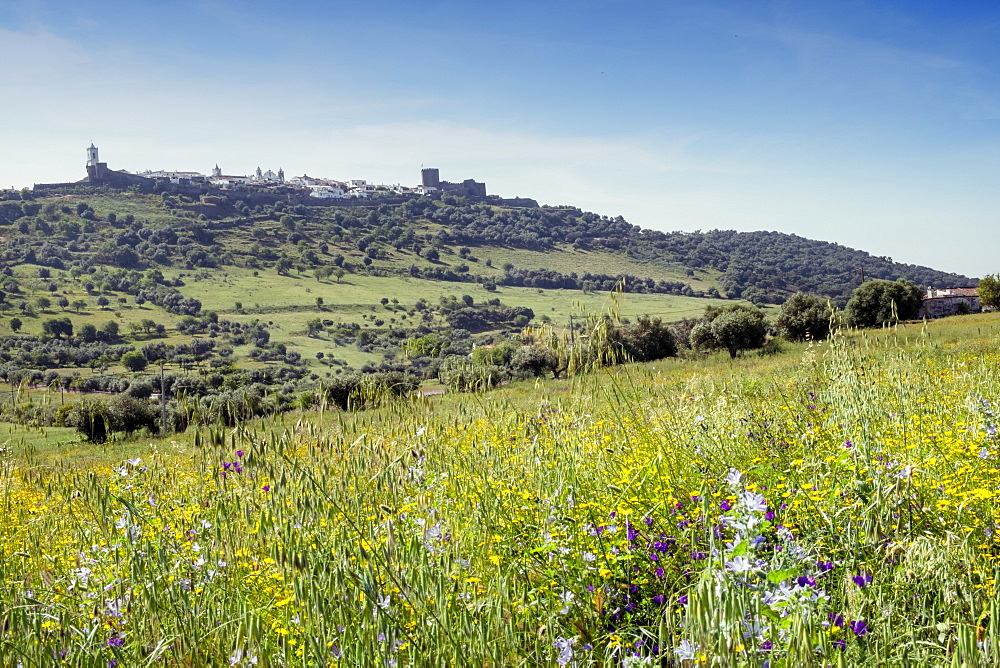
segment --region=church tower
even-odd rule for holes
[[[212,176],[215,178],[219,178],[223,175],[220,168],[217,163],[212,171]]]
[[[277,176],[280,183],[284,183],[285,182],[285,178],[284,173],[282,168],[279,168]]]
[[[90,146],[87,150],[87,160],[86,167],[92,167],[90,166],[96,167],[99,161],[98,154],[98,149],[92,142]]]

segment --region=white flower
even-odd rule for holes
[[[742,478],[741,472],[731,467],[726,477],[726,481],[730,486],[735,488],[740,486]]]
[[[763,495],[757,493],[746,491],[741,499],[743,504],[749,512],[766,512],[767,508],[766,500]]]
[[[754,568],[753,564],[745,557],[741,555],[725,563],[725,565],[732,573],[743,573],[752,571]]]
[[[564,615],[568,613],[571,607],[574,603],[575,596],[573,592],[569,591],[561,593],[560,598],[564,605],[564,607],[560,610],[560,614]]]
[[[696,652],[701,646],[684,639],[678,647],[673,650],[680,660],[694,660],[696,657]]]

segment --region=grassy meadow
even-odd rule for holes
[[[412,398],[360,413],[306,412],[228,429],[214,429],[87,455],[68,441],[65,456],[39,462],[39,442],[0,454],[0,663],[7,665],[453,666],[994,666],[1000,664],[1000,602],[997,597],[1000,362],[1000,316],[982,315],[834,337],[830,342],[787,346],[775,355],[720,356],[613,368],[577,378],[517,384],[486,394]]]

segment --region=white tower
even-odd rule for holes
[[[87,150],[87,165],[88,167],[92,166],[96,167],[99,161],[98,154],[98,149],[92,142],[90,146]]]
[[[219,167],[217,163],[212,171],[212,176],[216,178],[220,178],[222,175],[221,169]]]

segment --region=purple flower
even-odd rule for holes
[[[662,605],[666,602],[666,598],[663,594],[654,596],[652,600],[658,605]]]
[[[828,572],[833,570],[834,566],[833,561],[819,561],[816,565],[820,572],[821,576],[826,574]]]
[[[236,457],[238,458],[242,458],[244,454],[242,450],[237,450],[236,453]]]
[[[112,637],[107,640],[107,644],[109,647],[118,648],[123,646],[124,640],[120,637]]]
[[[264,485],[262,489],[265,493],[266,492],[270,491],[271,488],[270,485]]]
[[[852,632],[858,637],[864,637],[868,631],[866,622],[862,620],[859,620],[850,622],[849,626]]]
[[[654,521],[651,517],[647,517],[643,520],[647,526],[647,527],[651,527]]]
[[[805,576],[801,576],[797,578],[797,582],[798,586],[803,587],[812,587],[816,585],[816,579],[811,577]]]
[[[708,557],[708,553],[698,552],[691,552],[691,560],[702,560]]]
[[[656,571],[656,577],[659,578],[663,578],[665,574],[665,572],[663,568],[662,567],[658,567]]]
[[[720,505],[721,510],[724,511],[728,511],[731,509],[732,505],[728,499],[722,501]]]
[[[830,625],[837,627],[844,627],[844,618],[841,614],[833,613],[828,613],[828,617]]]
[[[832,644],[834,648],[842,651],[846,650],[846,646],[847,644],[845,639],[838,639],[834,640]]]
[[[862,571],[857,575],[852,577],[852,581],[860,588],[862,588],[866,586],[872,582],[872,576],[866,572]]]
[[[685,606],[689,603],[688,602],[689,599],[687,595],[682,595],[678,597],[677,602],[680,605]]]
[[[774,518],[774,512],[769,510],[765,513],[765,517],[764,515],[766,521],[772,521]]]

